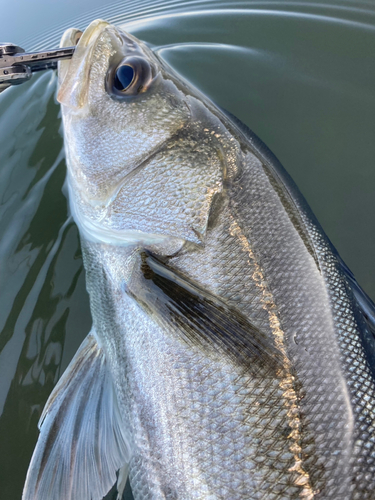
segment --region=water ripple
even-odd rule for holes
[[[330,3],[292,1],[280,3],[279,1],[272,0],[256,1],[220,2],[220,7],[214,0],[192,0],[184,2],[180,0],[160,1],[147,0],[139,1],[133,0],[124,5],[123,1],[117,2],[111,5],[99,8],[80,16],[72,18],[63,23],[59,23],[48,30],[36,36],[27,38],[21,44],[29,50],[40,50],[57,45],[63,32],[73,25],[78,28],[83,29],[94,19],[102,17],[114,24],[120,25],[131,32],[150,23],[157,23],[162,20],[205,15],[214,16],[226,15],[269,16],[338,24],[345,27],[371,31],[375,31],[375,25],[367,21],[375,16],[372,3],[366,2],[348,2],[344,5],[337,5]],[[345,14],[350,15],[351,19],[346,18]],[[329,15],[324,13],[329,11],[333,13]],[[353,20],[353,16],[357,16],[358,20]]]
[[[220,43],[213,43],[191,42],[184,43],[175,43],[158,46],[153,46],[153,51],[160,54],[164,51],[168,50],[181,49],[196,49],[203,48],[223,50],[229,50],[245,54],[246,55],[252,55],[256,54],[258,55],[264,52],[253,48],[230,44]]]
[[[240,16],[244,15],[255,16],[268,16],[294,18],[298,19],[299,21],[304,20],[322,22],[328,22],[342,25],[348,27],[371,31],[375,31],[375,26],[372,24],[364,23],[336,17],[309,13],[287,11],[266,9],[217,9],[213,10],[200,10],[187,12],[167,13],[162,15],[143,18],[128,22],[122,25],[123,28],[131,32],[135,32],[135,28],[143,27],[148,23],[155,25],[158,21],[175,18],[200,16],[209,15],[226,15],[234,14]]]

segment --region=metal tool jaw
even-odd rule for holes
[[[18,85],[29,80],[34,72],[49,69],[57,69],[57,61],[71,58],[76,47],[70,47],[41,52],[25,52],[23,48],[11,43],[0,43],[0,92],[12,85]]]

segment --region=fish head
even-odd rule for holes
[[[194,93],[187,83],[182,80],[143,42],[102,20],[96,20],[90,24],[83,34],[78,30],[70,29],[63,35],[61,46],[77,45],[72,60],[59,62],[59,82],[58,99],[62,107],[70,200],[73,215],[83,236],[91,240],[120,245],[170,240],[203,244],[212,200],[222,189],[226,167],[223,163],[223,145],[220,132],[221,122]]]

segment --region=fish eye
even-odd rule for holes
[[[129,96],[134,96],[146,91],[149,87],[154,77],[152,68],[146,59],[136,56],[125,58],[122,62],[115,67],[110,68],[106,77],[106,89],[109,95],[115,99],[120,100],[127,98]]]
[[[125,91],[131,84],[134,79],[134,69],[129,65],[125,64],[117,68],[115,74],[114,82],[113,84],[115,89],[121,91]]]

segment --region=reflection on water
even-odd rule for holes
[[[277,155],[300,187],[329,236],[368,293],[375,297],[375,237],[372,220],[375,209],[374,128],[375,114],[373,50],[375,38],[375,6],[365,2],[270,2],[196,1],[144,1],[120,2],[85,14],[24,40],[21,44],[29,50],[56,46],[64,29],[71,26],[83,28],[94,18],[101,17],[124,27],[148,43],[176,70],[216,102],[236,115],[256,132]],[[64,188],[65,168],[59,108],[55,101],[56,76],[49,72],[33,78],[31,84],[11,89],[0,95],[0,402],[0,498],[20,499],[26,471],[37,436],[37,422],[48,395],[90,327],[91,323],[77,230],[68,213]],[[116,498],[113,491],[108,498]]]

